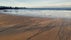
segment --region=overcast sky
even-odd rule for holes
[[[27,7],[71,7],[71,0],[0,0],[0,6],[13,6],[24,7],[24,6]]]

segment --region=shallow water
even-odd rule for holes
[[[0,10],[1,13],[14,15],[16,15],[26,16],[35,17],[45,17],[58,18],[71,18],[71,11],[69,10],[16,10],[12,9],[8,9],[6,10]]]

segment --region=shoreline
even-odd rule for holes
[[[66,10],[60,11],[53,11],[55,10],[47,11],[49,10],[45,11],[38,11],[40,10],[36,11],[33,10],[33,12],[28,10],[7,10],[7,12],[4,12],[3,9],[1,13],[4,14],[10,15],[21,16],[31,17],[36,18],[50,18],[57,19],[55,18],[67,19],[71,19],[71,13],[70,15],[71,11],[64,11]],[[23,12],[22,13],[22,11],[23,11]]]

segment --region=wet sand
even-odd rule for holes
[[[62,19],[58,18],[54,19],[50,18],[35,18],[31,17],[19,16],[10,15],[0,14],[0,40],[71,40],[71,20],[69,19]]]

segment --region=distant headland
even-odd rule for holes
[[[33,8],[21,7],[12,7],[4,6],[0,6],[0,10],[7,9],[23,9],[34,10],[71,10],[71,8],[62,8],[64,7],[60,8],[62,7],[59,8],[55,7],[57,8],[51,7],[53,8],[47,8],[49,7],[45,8]]]
[[[25,7],[10,7],[4,6],[0,6],[0,9],[28,9]]]

